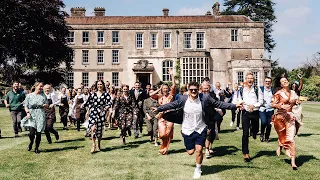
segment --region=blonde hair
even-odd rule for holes
[[[34,82],[36,83],[32,86],[31,91],[32,92],[34,92],[36,89],[42,82]]]

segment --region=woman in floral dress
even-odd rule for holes
[[[109,94],[105,92],[105,85],[103,81],[99,80],[100,81],[97,81],[95,85],[95,89],[97,89],[97,91],[91,94],[88,101],[89,111],[88,109],[89,117],[89,126],[88,126],[91,131],[92,143],[91,153],[93,153],[96,151],[100,151],[101,147],[100,143],[101,141],[104,124],[106,120],[106,113],[108,109],[108,108],[112,106],[111,98]],[[98,140],[98,146],[96,149],[96,143],[95,145],[96,137]]]
[[[42,91],[43,91],[43,83],[39,82],[38,82],[32,87],[35,89],[33,93],[28,94],[24,102],[25,110],[27,114],[27,116],[21,121],[21,125],[24,127],[29,127],[30,129],[29,137],[30,141],[28,148],[29,152],[32,148],[34,141],[34,140],[36,136],[35,144],[36,142],[35,153],[40,154],[39,147],[41,140],[41,132],[43,132],[46,126],[46,115],[44,109],[44,108],[48,107],[48,102],[46,97]]]
[[[173,138],[173,133],[174,123],[167,121],[161,117],[163,113],[159,113],[156,117],[159,119],[158,122],[158,129],[159,137],[162,141],[162,144],[159,151],[160,154],[165,155],[168,153],[169,144]],[[161,95],[158,99],[158,101],[159,105],[163,105],[168,103],[174,100],[175,94],[175,90],[176,86],[173,71],[171,70],[169,70],[169,74],[171,75],[172,81],[172,85],[169,92],[169,86],[165,84],[161,86]]]
[[[297,104],[298,97],[295,91],[289,89],[289,83],[287,77],[280,77],[275,82],[275,90],[280,87],[281,89],[277,91],[274,95],[272,103],[272,107],[278,109],[276,113],[273,115],[272,122],[276,131],[278,135],[278,141],[279,145],[276,152],[279,157],[282,148],[286,149],[286,153],[291,159],[291,165],[293,170],[297,170],[297,167],[295,163],[295,159],[296,155],[294,138],[295,134],[295,121],[296,119],[292,111],[292,107]]]
[[[123,144],[125,144],[126,143],[125,138],[127,134],[127,130],[130,137],[131,135],[130,127],[131,129],[131,127],[134,114],[133,113],[134,108],[136,108],[135,102],[133,98],[129,95],[129,86],[127,85],[123,85],[122,88],[122,95],[118,98],[117,99],[115,103],[114,109],[118,109],[119,115],[119,127],[121,130],[121,136],[123,140]]]

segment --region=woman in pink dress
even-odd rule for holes
[[[166,121],[166,120],[162,118],[163,113],[159,113],[156,117],[160,120],[158,120],[158,131],[159,137],[162,141],[162,144],[160,148],[159,153],[163,155],[166,155],[168,152],[169,145],[171,140],[173,139],[174,123]],[[174,75],[172,70],[169,70],[169,73],[172,79],[172,85],[169,92],[169,87],[167,84],[163,84],[160,91],[161,91],[161,94],[158,100],[159,105],[163,105],[168,103],[174,100],[175,94],[176,85],[175,82]]]
[[[272,122],[277,133],[278,137],[279,146],[276,152],[279,157],[282,148],[286,149],[286,153],[291,159],[291,165],[293,170],[297,170],[297,167],[295,163],[295,159],[296,155],[294,138],[295,134],[295,117],[292,111],[292,106],[296,105],[298,97],[294,90],[290,90],[288,79],[283,76],[275,81],[275,88],[280,87],[281,89],[277,91],[274,95],[272,105],[275,108],[279,110],[273,115]]]

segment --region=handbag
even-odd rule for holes
[[[170,110],[164,113],[163,115],[163,119],[167,120],[168,121],[173,123],[182,124],[183,118],[183,112],[184,114],[183,108],[185,107],[181,107],[173,110]]]

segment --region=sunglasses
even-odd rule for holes
[[[197,92],[199,90],[197,89],[189,89],[189,91],[193,92]]]

